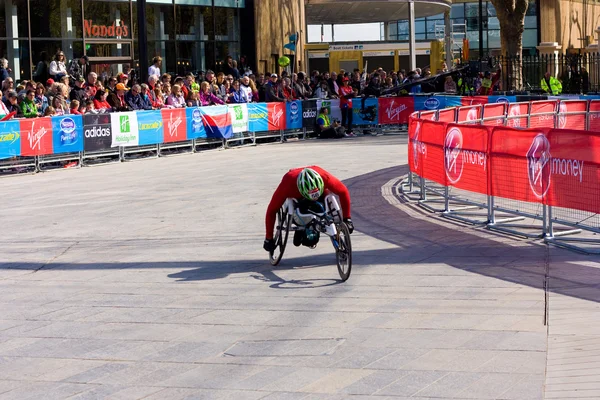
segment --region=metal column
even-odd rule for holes
[[[409,5],[409,54],[410,70],[413,71],[417,68],[416,64],[416,60],[415,47],[416,47],[415,40],[415,21],[414,4],[414,0],[410,0]]]

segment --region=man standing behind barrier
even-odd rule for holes
[[[342,77],[342,85],[339,89],[340,106],[341,110],[342,118],[341,125],[346,127],[346,134],[353,136],[352,129],[353,111],[350,99],[354,97],[355,93],[353,88],[349,84],[349,77]]]
[[[541,82],[541,87],[544,92],[553,95],[560,95],[562,92],[562,86],[561,82],[550,74],[550,72],[546,72]]]

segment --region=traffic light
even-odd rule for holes
[[[445,62],[445,55],[444,42],[439,40],[431,40],[430,55],[430,66],[432,74],[436,74],[438,70],[444,69],[443,63]]]

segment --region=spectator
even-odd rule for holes
[[[84,113],[87,114],[97,114],[98,112],[99,111],[95,110],[94,102],[91,100],[87,100],[85,104],[85,108]]]
[[[54,80],[50,78],[46,81],[45,90],[51,89],[50,88],[55,82]]]
[[[238,68],[240,75],[247,76],[252,74],[252,71],[250,67],[247,62],[247,57],[243,55],[239,58]]]
[[[218,97],[222,99],[224,103],[229,103],[231,98],[234,96],[231,92],[233,79],[232,77],[231,80],[227,77],[223,82],[220,93],[219,92]]]
[[[199,92],[194,90],[191,90],[188,95],[187,99],[187,103],[186,103],[188,107],[199,107],[200,105],[199,96]]]
[[[241,88],[241,85],[239,80],[237,80],[233,82],[233,86],[230,91],[232,95],[232,97],[230,97],[230,103],[247,103],[249,102],[248,97],[248,92],[245,90]],[[248,77],[243,77],[246,78]]]
[[[339,90],[339,95],[341,112],[342,118],[341,125],[346,128],[346,134],[352,136],[354,135],[352,131],[353,111],[352,107],[351,100],[355,95],[355,91],[349,84],[349,78],[345,76],[342,80],[342,85]]]
[[[153,64],[148,68],[148,75],[151,76],[153,75],[160,76],[161,74],[162,58],[159,56],[155,56],[152,61]]]
[[[291,79],[287,77],[282,80],[281,85],[279,89],[278,96],[285,99],[287,101],[294,101],[297,97],[295,90],[292,88],[291,83]]]
[[[329,87],[329,86],[326,80],[322,80],[317,88],[316,87],[315,93],[315,97],[319,99],[326,99],[330,98]]]
[[[250,87],[251,82],[250,78],[248,76],[244,76],[238,81],[237,81],[239,85],[239,91],[240,89],[244,93],[244,97],[246,102],[249,103],[253,101],[253,90],[251,86]],[[234,90],[235,88],[235,81],[234,83]]]
[[[172,86],[171,93],[167,99],[166,104],[174,108],[182,108],[186,106],[185,98],[184,97],[180,86],[176,84]]]
[[[265,88],[265,102],[282,102],[286,101],[284,98],[277,95],[278,91],[278,86],[277,84],[278,78],[277,74],[272,74],[270,80],[266,83]]]
[[[141,84],[140,87],[141,87],[141,91],[140,95],[142,99],[143,109],[147,110],[151,110],[154,108],[153,105],[153,92],[148,88],[150,87],[146,84]],[[150,93],[152,93],[152,97],[151,98]]]
[[[80,102],[77,100],[72,100],[70,104],[70,114],[75,115],[81,115],[84,113],[80,112]]]
[[[45,111],[43,115],[45,117],[51,117],[56,115],[56,111],[53,106],[48,106]]]
[[[188,93],[191,91],[198,91],[200,90],[200,86],[195,82],[195,78],[193,74],[190,72],[186,75],[184,83],[188,91]]]
[[[163,94],[163,99],[166,103],[166,100],[171,93],[171,85],[168,83],[164,84],[163,84],[162,90]]]
[[[14,90],[14,80],[10,77],[9,77],[2,81],[2,87],[1,89],[4,94],[5,92],[5,97],[8,92],[9,91]]]
[[[11,72],[12,72],[8,66],[8,60],[4,58],[0,58],[0,82],[2,82],[9,78]]]
[[[38,117],[38,110],[36,105],[34,101],[35,95],[35,90],[30,89],[26,92],[26,96],[23,100],[20,105],[21,116],[25,118],[34,118]]]
[[[95,109],[101,112],[108,112],[112,111],[112,109],[111,105],[107,102],[108,92],[102,89],[97,91],[95,95],[93,100]]]
[[[63,96],[59,94],[53,98],[52,102],[52,106],[54,110],[55,115],[65,115],[69,114],[68,108],[65,101]]]
[[[311,97],[312,95],[312,91],[309,86],[306,82],[306,76],[304,72],[299,72],[297,75],[297,80],[295,86],[295,90],[299,99],[307,99]]]
[[[262,74],[259,74],[256,82],[257,86],[258,94],[258,101],[261,102],[265,102],[266,100],[266,92],[265,75],[261,73]]]
[[[148,93],[147,93],[150,100],[150,103],[154,106],[155,101],[156,103],[156,99],[154,90],[159,82],[159,79],[157,75],[150,75],[148,78]]]
[[[35,102],[38,110],[38,113],[42,116],[45,111],[45,110],[48,106],[48,100],[46,96],[45,95],[45,88],[43,84],[39,82],[36,86],[34,102]]]
[[[115,88],[115,92],[110,92],[108,96],[107,101],[110,105],[114,111],[130,111],[130,110],[125,100],[125,96],[126,86],[122,83],[118,83]]]
[[[260,95],[255,83],[251,78],[248,82],[248,86],[251,88],[252,94],[251,98],[249,98],[249,101],[255,102],[259,102],[260,101],[259,99]]]
[[[89,60],[87,56],[83,54],[80,58],[72,60],[69,66],[68,71],[69,76],[76,82],[79,78],[83,78],[85,82],[85,78],[87,71],[87,65]],[[59,113],[59,111],[57,108],[56,112]]]
[[[84,88],[83,87],[85,81],[83,77],[79,77],[75,82],[75,86],[71,89],[69,96],[70,101],[71,100],[78,100],[80,104],[85,104],[85,100],[87,100],[88,96]]]
[[[335,71],[331,72],[331,76],[328,80],[328,84],[330,96],[332,98],[338,98],[339,88],[339,86],[337,82],[337,74]]]
[[[178,85],[181,89],[184,99],[187,98],[188,93],[188,89],[185,85],[184,83],[184,79],[181,77],[177,77],[174,82],[174,85]]]
[[[164,100],[164,96],[160,87],[155,87],[154,91],[155,99],[153,104],[153,108],[158,109],[164,108],[165,106]]]
[[[444,92],[450,94],[456,94],[457,92],[457,86],[452,77],[453,76],[447,76],[445,80],[444,88]]]
[[[117,79],[118,83],[122,83],[128,91],[128,89],[129,89],[127,85],[129,80],[129,76],[126,74],[122,72],[121,71],[118,75],[117,73]]]
[[[211,83],[204,81],[201,85],[201,90],[199,98],[201,106],[206,106],[218,104],[224,104],[222,100],[213,94],[210,90]]]
[[[59,82],[67,86],[70,86],[70,77],[67,75],[66,75],[62,77],[61,78]]]
[[[86,94],[87,98],[92,100],[95,96],[97,89],[97,85],[99,84],[97,74],[94,72],[90,72],[88,75],[87,81],[83,87],[84,87]]]
[[[235,79],[239,79],[240,74],[238,70],[237,69],[237,65],[231,56],[227,56],[226,58],[224,72],[229,75],[231,75]]]
[[[562,86],[561,82],[550,74],[550,72],[546,72],[544,76],[541,81],[541,87],[544,92],[553,95],[560,95],[562,92]]]
[[[12,113],[14,112],[17,116],[20,112],[20,109],[18,105],[18,97],[17,93],[13,90],[10,90],[6,92],[2,91],[5,95],[6,100],[3,101],[8,113]]]
[[[161,76],[160,80],[163,84],[167,83],[170,84],[171,82],[171,75],[167,73],[166,73]]]
[[[393,81],[391,77],[386,77],[384,83],[382,86],[382,90],[388,90],[393,88]]]
[[[125,95],[125,101],[130,109],[135,111],[138,110],[144,110],[145,105],[142,99],[141,92],[141,85],[135,84]]]
[[[106,87],[107,91],[111,92],[115,92],[116,90],[117,81],[116,77],[112,76],[108,79]]]
[[[482,95],[491,95],[493,91],[493,88],[498,81],[501,77],[501,70],[499,70],[495,73],[493,75],[488,71],[484,73],[484,77],[481,83],[481,87],[478,90],[477,94]]]
[[[0,118],[4,118],[9,112],[6,106],[4,101],[0,101]],[[2,97],[2,93],[0,90],[0,97]]]
[[[317,119],[317,129],[319,138],[341,138],[346,136],[344,132],[344,128],[340,126],[337,122],[331,123],[329,116],[329,110],[325,107],[320,108],[320,113]]]
[[[50,77],[56,81],[60,81],[63,76],[67,76],[67,71],[65,63],[66,59],[65,58],[64,52],[59,50],[56,54],[53,61],[50,64],[49,73]]]

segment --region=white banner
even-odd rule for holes
[[[232,104],[228,105],[229,109],[230,118],[231,118],[233,132],[235,133],[248,132],[248,120],[249,122],[248,109],[247,104]]]
[[[387,56],[394,56],[396,52],[392,51],[366,51],[364,52],[363,53],[363,57],[368,57]]]
[[[111,116],[112,140],[112,147],[127,146],[137,146],[139,142],[139,135],[137,118],[137,114],[134,112],[122,112],[118,113],[112,113]]]
[[[321,107],[325,107],[329,109],[329,115],[332,122],[335,120],[341,121],[341,114],[340,103],[339,99],[333,99],[329,100],[317,100],[317,115],[319,114]]]

